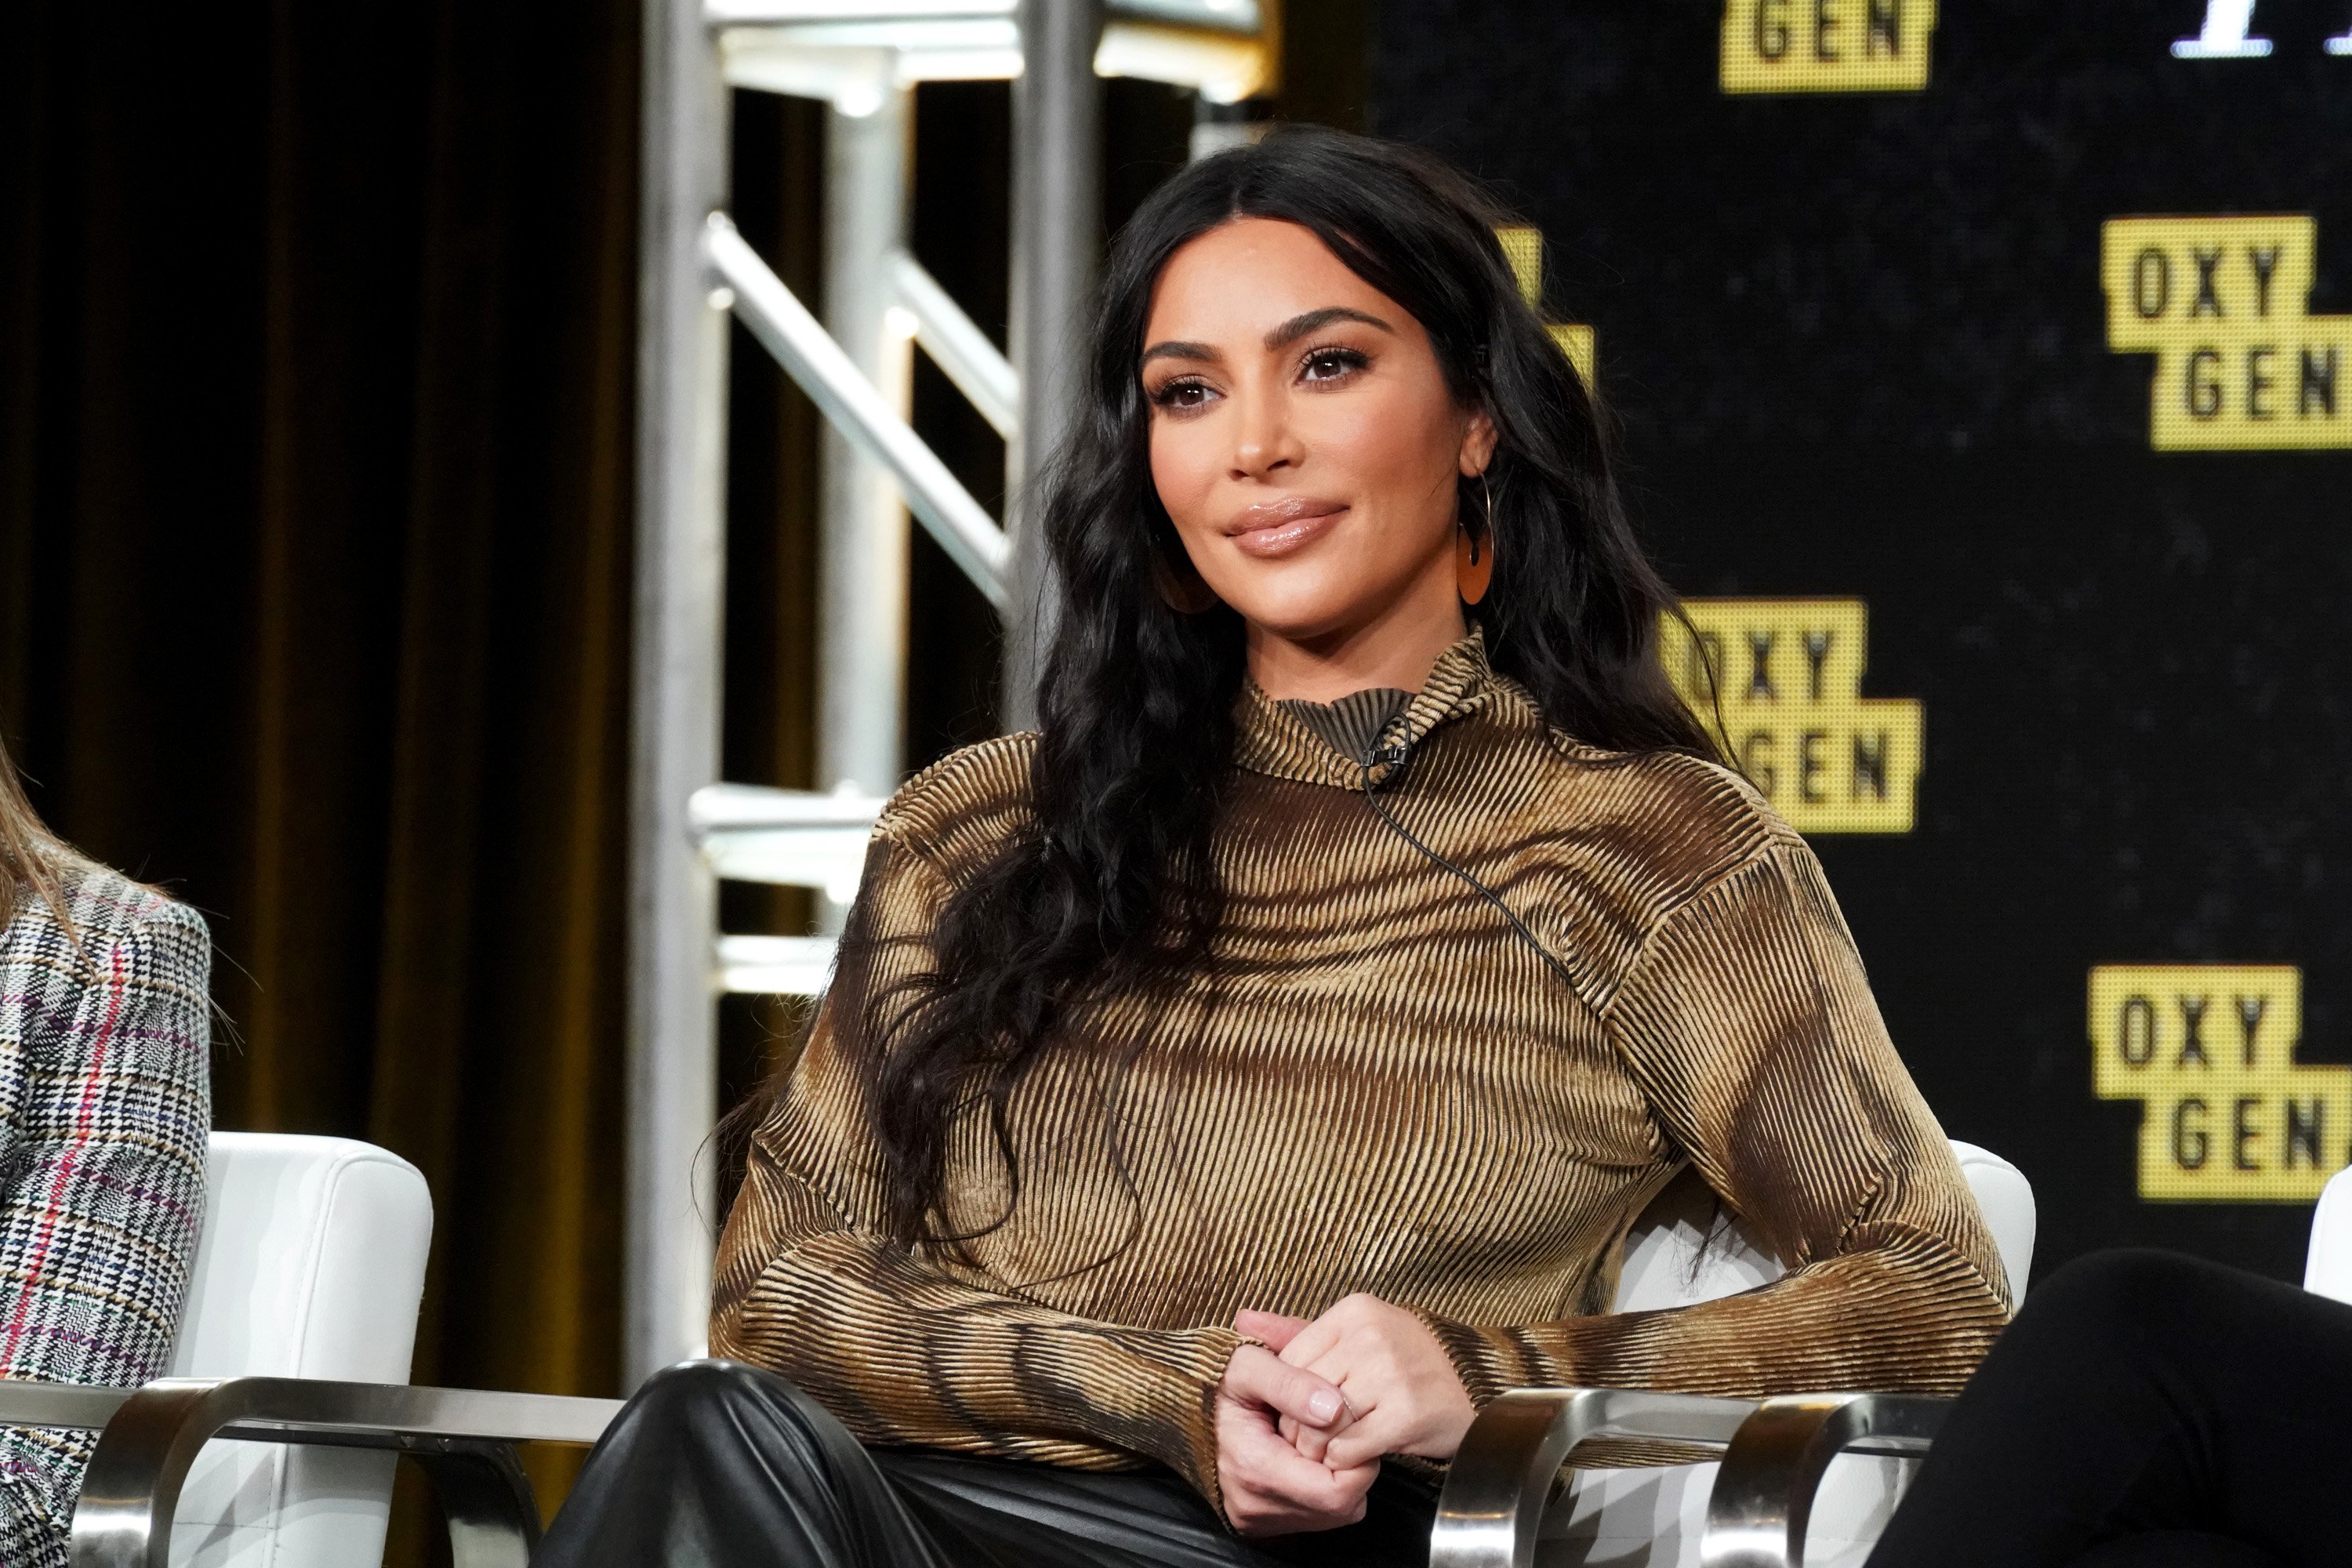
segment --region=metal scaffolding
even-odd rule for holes
[[[718,1110],[715,999],[721,990],[815,994],[832,966],[830,937],[722,935],[717,929],[716,881],[728,878],[817,889],[829,931],[854,891],[872,822],[903,771],[908,511],[1007,618],[1006,721],[1024,724],[1031,714],[1044,565],[1025,514],[1035,471],[1066,426],[1078,371],[1073,355],[1098,239],[1100,76],[1137,76],[1193,88],[1208,104],[1235,104],[1260,95],[1273,76],[1273,0],[648,0],[646,7],[629,973],[625,1371],[628,1384],[702,1347],[716,1218],[708,1162],[698,1161]],[[815,403],[828,424],[822,451],[817,792],[719,783],[728,315],[731,312]],[[923,80],[1014,79],[1012,356],[1002,354],[906,249],[913,88]],[[828,101],[824,319],[793,296],[726,216],[731,89],[775,91]],[[919,344],[1007,441],[1008,527],[1000,528],[908,425],[912,350]]]

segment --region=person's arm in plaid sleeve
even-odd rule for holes
[[[201,1228],[209,1112],[208,933],[194,912],[112,875],[93,869],[72,879],[73,941],[38,901],[20,910],[0,943],[0,988],[9,992],[16,1038],[0,1037],[11,1117],[0,1187],[0,1377],[133,1386],[165,1372]],[[0,1428],[0,1561],[14,1568],[47,1568],[66,1563],[65,1540],[93,1435],[46,1429]]]

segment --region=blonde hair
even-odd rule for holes
[[[81,857],[43,824],[24,790],[18,773],[0,741],[0,928],[10,923],[29,894],[43,901],[71,937],[73,930],[60,873],[80,863]]]

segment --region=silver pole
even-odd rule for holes
[[[1102,27],[1101,0],[1019,0],[1018,17],[1024,62],[1013,93],[1011,340],[1021,395],[1020,431],[1007,445],[1008,519],[1013,545],[1012,601],[1007,624],[1003,715],[1009,729],[1034,725],[1039,662],[1051,632],[1039,518],[1039,477],[1066,432],[1085,383],[1078,355],[1100,241],[1101,99],[1093,64]]]
[[[712,1186],[696,1158],[716,1116],[715,885],[688,837],[688,800],[719,773],[726,315],[711,302],[702,253],[705,219],[726,198],[728,100],[698,0],[648,0],[645,9],[635,651],[633,686],[624,1377],[630,1388],[656,1369],[698,1351],[707,1331],[712,1255]]]
[[[828,420],[822,440],[818,773],[823,789],[851,784],[860,794],[887,795],[902,772],[909,536],[906,507],[891,480]],[[890,327],[896,293],[890,260],[906,243],[911,92],[893,87],[873,113],[853,117],[835,110],[827,115],[824,321],[829,333],[901,421],[908,416],[912,342]]]
[[[1007,440],[1017,433],[1019,419],[1018,377],[1010,362],[944,289],[908,253],[901,251],[890,259],[894,286],[898,302],[917,317],[918,342],[976,409]]]
[[[706,253],[712,268],[732,289],[734,313],[855,448],[888,476],[938,542],[992,604],[1003,606],[1010,549],[995,522],[866,378],[723,215],[713,215],[706,237]]]

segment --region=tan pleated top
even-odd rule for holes
[[[1012,736],[961,751],[907,784],[878,824],[861,892],[877,942],[845,958],[728,1221],[715,1284],[712,1351],[788,1374],[870,1443],[922,1445],[1099,1469],[1159,1460],[1217,1500],[1212,1405],[1243,1307],[1309,1316],[1357,1290],[1412,1309],[1435,1329],[1475,1400],[1525,1384],[1634,1386],[1741,1395],[1837,1389],[1954,1391],[2008,1315],[2002,1267],[1941,1132],[1889,1043],[1849,933],[1807,846],[1730,772],[1676,754],[1607,754],[1548,731],[1525,691],[1490,670],[1476,636],[1449,650],[1382,738],[1411,759],[1380,798],[1405,828],[1497,892],[1566,973],[1549,965],[1486,900],[1381,823],[1362,794],[1366,770],[1253,687],[1243,695],[1237,770],[1214,850],[1229,900],[1207,961],[1155,1000],[1115,996],[1083,1012],[1013,1102],[1024,1185],[1011,1220],[976,1243],[973,1268],[884,1240],[877,1163],[843,1047],[872,994],[917,963],[942,900],[1024,819],[1032,737]],[[1790,1269],[1769,1287],[1680,1310],[1609,1314],[1627,1226],[1690,1164]],[[950,1156],[953,1219],[968,1227],[1001,1215],[1007,1185],[983,1131],[965,1126]]]

